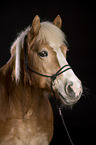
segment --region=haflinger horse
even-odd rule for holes
[[[0,145],[49,145],[53,135],[53,113],[51,105],[47,96],[55,94],[56,98],[60,100],[64,106],[69,106],[75,104],[80,98],[83,90],[81,82],[76,76],[73,71],[68,64],[66,57],[67,49],[66,42],[67,44],[65,34],[61,30],[62,21],[60,16],[58,15],[52,23],[47,21],[40,23],[40,19],[38,15],[36,15],[32,22],[32,25],[29,27],[18,36],[11,47],[11,57],[9,61],[0,69]]]

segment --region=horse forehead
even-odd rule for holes
[[[63,66],[66,64],[68,64],[64,55],[62,52],[60,47],[52,47],[54,52],[56,53],[57,59],[61,68]]]

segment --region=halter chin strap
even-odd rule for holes
[[[62,122],[65,128],[67,134],[70,141],[71,145],[74,145],[71,138],[65,123],[63,115],[61,110],[61,106],[60,106],[58,101],[57,101],[53,87],[54,85],[54,81],[57,77],[58,76],[67,71],[72,68],[68,65],[65,65],[59,69],[56,73],[52,75],[48,75],[42,74],[32,69],[28,64],[26,52],[26,46],[24,47],[25,55],[25,61],[26,71],[27,69],[31,71],[31,72],[35,72],[34,73],[43,77],[51,78],[51,89],[53,93],[55,101],[56,101],[56,106],[59,111],[59,114],[62,120]]]

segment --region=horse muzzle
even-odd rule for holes
[[[81,81],[78,82],[78,84],[76,84],[70,81],[71,82],[66,83],[64,87],[64,92],[62,91],[63,92],[59,91],[58,91],[60,98],[64,104],[69,105],[71,105],[77,103],[78,101],[81,97],[83,90],[81,83]]]

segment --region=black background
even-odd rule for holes
[[[62,111],[65,119],[66,124],[71,136],[73,141],[75,145],[92,144],[96,144],[96,137],[95,133],[96,129],[96,87],[96,60],[96,54],[95,50],[96,46],[96,20],[95,22],[96,16],[96,11],[95,2],[89,1],[81,2],[77,1],[64,1],[60,2],[60,1],[55,0],[51,1],[37,1],[33,3],[32,1],[28,1],[19,3],[15,1],[11,2],[2,3],[0,7],[0,63],[0,68],[7,62],[10,57],[10,47],[12,43],[17,36],[18,33],[31,24],[34,17],[37,13],[39,15],[42,21],[46,20],[53,21],[55,17],[59,14],[62,18],[63,24],[62,29],[65,33],[67,37],[67,40],[69,44],[69,50],[67,58],[68,61],[75,73],[81,80],[83,84],[87,88],[87,93],[85,90],[84,94],[78,103],[71,109],[64,108]],[[50,145],[56,144],[57,145],[62,144],[69,145],[70,143],[67,136],[60,117],[57,110],[55,105],[52,102],[54,113],[54,136]]]

